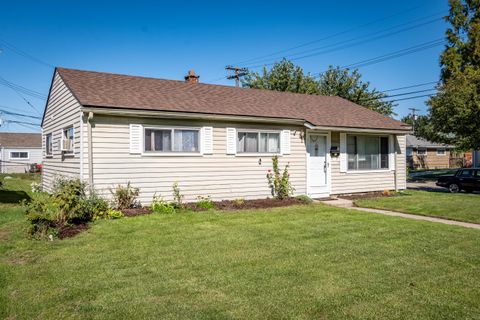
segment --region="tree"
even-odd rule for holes
[[[471,149],[480,149],[480,12],[480,0],[449,0],[450,6],[450,12],[446,19],[451,25],[446,31],[447,45],[440,58],[441,66],[441,83],[438,88],[438,93],[428,101],[430,115],[433,129],[437,133],[435,141],[455,144],[458,148],[466,150]]]
[[[285,59],[284,59],[279,63],[275,63],[269,71],[265,66],[263,69],[262,74],[256,73],[250,73],[242,80],[242,86],[253,88],[289,92],[311,94],[318,94],[317,84],[314,78],[310,75],[305,75],[302,68]]]
[[[380,100],[387,96],[375,89],[369,89],[369,82],[361,82],[361,75],[356,69],[352,72],[338,68],[329,67],[329,70],[322,74],[318,80],[309,74],[305,75],[301,67],[295,65],[290,61],[283,59],[280,63],[275,63],[271,69],[264,68],[262,73],[253,73],[246,76],[242,82],[243,87],[310,94],[335,96],[339,96],[370,109],[389,116],[393,115],[393,103]]]
[[[393,109],[394,106],[392,102],[383,101],[380,99],[387,97],[387,95],[375,89],[369,89],[369,82],[365,82],[361,81],[361,75],[358,70],[354,70],[351,72],[347,69],[341,69],[338,67],[335,68],[330,66],[328,70],[320,76],[318,83],[319,91],[320,95],[339,96],[370,109],[385,115],[390,116],[394,114]]]
[[[430,118],[426,115],[420,115],[418,116],[417,116],[415,120],[414,120],[412,116],[406,116],[401,119],[401,121],[410,125],[411,125],[414,131],[414,135],[421,138],[432,141],[432,140],[436,140],[432,127]]]

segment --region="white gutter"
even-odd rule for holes
[[[411,132],[411,130],[408,126],[405,130],[391,129],[385,129],[363,128],[347,127],[343,127],[321,126],[314,126],[313,129],[316,130],[332,131],[343,132],[350,132],[371,133],[388,133],[386,132],[393,134],[407,134],[407,133]]]

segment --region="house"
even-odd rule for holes
[[[409,134],[406,137],[406,143],[407,147],[406,151],[407,159],[407,163],[411,169],[440,169],[454,167],[463,167],[463,154],[455,152],[454,147],[449,145],[430,142],[430,141]]]
[[[149,204],[155,194],[171,199],[173,182],[177,182],[187,201],[193,201],[199,196],[210,196],[213,200],[242,198],[251,199],[271,196],[266,177],[267,170],[272,168],[272,155],[278,155],[281,168],[289,164],[290,179],[296,195],[307,194],[316,199],[330,195],[406,188],[406,135],[411,129],[404,123],[379,114],[341,98],[270,91],[199,83],[198,77],[191,71],[184,82],[134,76],[56,68],[53,77],[42,125],[43,130],[44,162],[43,188],[50,191],[56,176],[76,177],[85,180],[101,194],[108,196],[110,187],[130,181],[133,186],[140,188],[140,202]]]
[[[472,166],[475,168],[480,168],[480,150],[475,150],[477,151],[472,151]]]
[[[0,173],[20,173],[29,172],[31,164],[42,164],[42,135],[39,133],[16,133],[2,132],[0,135]]]

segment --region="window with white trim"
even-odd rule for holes
[[[45,136],[45,155],[47,156],[51,156],[53,153],[53,144],[52,133],[50,133]]]
[[[417,151],[417,156],[425,156],[427,155],[427,151],[426,148],[418,148]]]
[[[388,137],[379,136],[357,135],[347,135],[347,146],[348,166],[348,170],[355,171],[367,170],[388,169],[389,167],[389,141]]]
[[[241,130],[237,132],[237,153],[280,153],[280,132],[276,131],[269,132],[263,131],[241,131]]]
[[[65,128],[64,128],[62,132],[61,146],[61,150],[65,153],[73,153],[74,139],[74,130],[73,126]]]
[[[438,156],[442,156],[446,155],[446,149],[442,148],[438,148],[436,152]]]
[[[25,151],[19,151],[21,152],[16,151],[14,152],[10,152],[10,159],[29,159],[29,152]]]
[[[150,128],[146,127],[144,131],[144,149],[145,153],[164,152],[200,153],[200,129],[181,128]]]

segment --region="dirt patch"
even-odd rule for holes
[[[6,230],[0,230],[0,240],[8,240],[10,236],[10,232]]]
[[[368,192],[366,193],[350,194],[337,196],[339,197],[337,198],[352,200],[365,199],[369,198],[384,197],[394,197],[398,195],[392,192],[386,193],[388,192]]]
[[[81,224],[77,224],[67,225],[61,226],[58,230],[58,235],[60,239],[63,239],[72,237],[90,228],[89,224],[85,223]]]
[[[139,208],[135,208],[125,209],[121,210],[123,214],[127,217],[131,217],[136,216],[150,214],[152,213],[150,208],[146,207],[143,207]]]
[[[6,260],[7,263],[11,265],[24,265],[29,263],[33,263],[37,258],[34,252],[30,251],[26,251],[22,252],[17,252],[8,256]]]
[[[306,204],[305,201],[300,200],[295,198],[290,198],[282,200],[274,199],[267,199],[245,200],[244,201],[226,200],[214,202],[215,209],[220,210],[232,211],[234,210],[257,209],[271,208],[288,206]],[[188,209],[195,211],[206,211],[206,209],[198,207],[195,203],[189,203],[185,205],[187,210]]]

